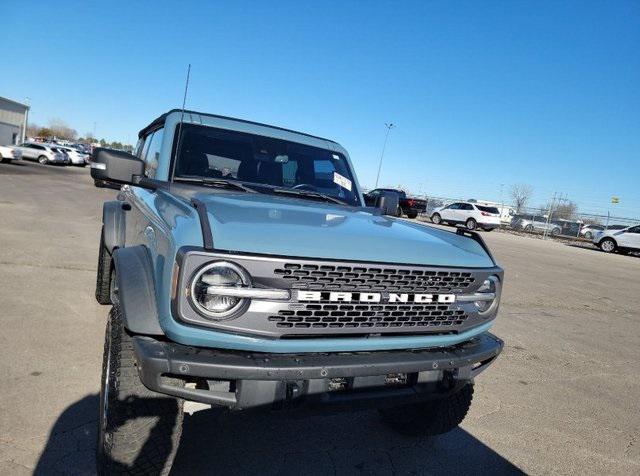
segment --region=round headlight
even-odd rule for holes
[[[482,284],[476,292],[477,295],[485,294],[487,296],[482,299],[478,299],[474,304],[479,314],[486,314],[494,310],[498,306],[500,298],[500,282],[497,276],[489,276]]]
[[[205,317],[218,320],[230,317],[244,309],[248,303],[248,299],[234,296],[216,294],[216,289],[225,288],[237,288],[250,286],[251,282],[248,273],[243,269],[235,264],[224,261],[219,261],[203,266],[195,275],[190,286],[190,296],[193,306]]]

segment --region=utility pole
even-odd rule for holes
[[[375,186],[374,188],[377,188],[378,186],[382,163],[386,147],[389,135],[391,129],[395,127],[393,123],[385,123],[385,126],[387,129],[383,146],[379,163],[379,166],[376,179]]]
[[[97,123],[94,121],[93,126],[93,138],[96,139],[97,139],[96,134],[96,127]]]
[[[546,239],[549,226],[551,218],[555,205],[557,192],[554,192],[553,198],[548,211],[547,219],[545,229],[543,235],[543,239]]]
[[[502,217],[504,213],[504,204],[503,193],[504,183],[501,183],[500,186],[500,200],[501,204],[500,213],[500,218],[502,222]]]

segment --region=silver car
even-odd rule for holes
[[[27,142],[13,147],[15,149],[20,151],[23,159],[30,160],[36,160],[42,164],[65,164],[69,162],[68,156],[62,152],[53,145],[44,143]]]
[[[551,222],[547,222],[547,218],[541,215],[515,215],[511,221],[511,228],[531,233],[536,232],[541,233],[545,231],[553,236],[561,234],[562,228],[557,223]]]
[[[55,145],[55,149],[56,148],[62,151],[67,154],[70,160],[71,164],[84,167],[85,165],[89,163],[89,154],[86,154],[74,148],[66,146]]]

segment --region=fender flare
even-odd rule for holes
[[[157,335],[165,335],[160,326],[156,299],[153,268],[149,251],[144,245],[131,246],[133,247],[118,248],[114,251],[113,256],[118,294],[118,301],[123,318],[125,328],[134,334]]]
[[[113,250],[124,246],[125,232],[125,219],[123,207],[123,202],[115,200],[117,201],[108,201],[103,204],[103,229],[104,243],[107,250],[110,254],[113,254]]]

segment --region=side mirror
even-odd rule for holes
[[[398,209],[400,196],[399,193],[390,191],[381,192],[380,196],[376,198],[375,206],[380,209],[382,214],[385,215],[397,216],[397,211]]]
[[[104,182],[110,182],[120,184],[130,184],[134,183],[133,176],[143,176],[145,168],[145,162],[135,156],[126,152],[113,150],[104,148],[95,148],[92,157],[90,164],[91,170],[91,175],[94,180]]]

